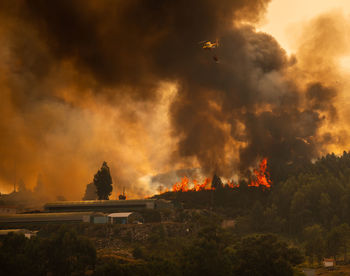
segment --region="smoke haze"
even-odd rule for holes
[[[125,186],[131,197],[147,195],[156,189],[152,183],[152,176],[182,169],[201,168],[203,174],[217,174],[229,178],[235,175],[243,176],[263,157],[282,164],[315,158],[331,147],[345,146],[347,142],[343,119],[338,108],[340,92],[344,87],[341,74],[337,69],[337,58],[348,51],[348,42],[344,35],[349,24],[340,13],[324,15],[303,27],[304,32],[298,40],[299,49],[295,56],[288,56],[272,36],[255,30],[254,26],[263,16],[269,2],[262,0],[216,1],[212,0],[176,1],[135,0],[69,1],[4,1],[0,5],[0,56],[0,85],[1,89],[0,114],[0,183],[9,188],[13,182],[15,170],[29,188],[34,188],[38,174],[42,175],[43,182],[48,195],[63,195],[69,199],[79,199],[83,196],[86,184],[90,183],[104,160],[109,164],[117,193]],[[199,42],[217,40],[221,43],[217,49],[203,50]],[[218,59],[217,63],[213,61],[214,54]]]

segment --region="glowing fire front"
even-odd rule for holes
[[[215,187],[211,187],[211,178],[206,178],[201,185],[195,179],[191,181],[188,177],[184,176],[181,181],[174,184],[172,190],[174,192],[200,191],[205,190],[215,190]],[[260,163],[258,169],[254,169],[254,176],[248,185],[250,187],[255,187],[270,188],[272,183],[268,170],[267,163],[267,158],[264,158]],[[227,187],[232,188],[239,188],[240,185],[234,182],[229,180],[226,185]]]
[[[202,184],[199,184],[197,180],[193,180],[192,182],[193,184],[191,188],[189,188],[189,182],[190,182],[188,177],[184,176],[182,179],[182,181],[174,184],[172,189],[174,192],[178,192],[180,191],[184,192],[189,191],[197,191],[206,190],[210,190],[214,189],[211,187],[211,180],[210,178],[206,178]]]
[[[251,180],[250,184],[248,186],[258,187],[261,186],[268,188],[270,188],[272,183],[269,172],[267,168],[267,158],[264,158],[260,163],[258,171],[257,169],[254,169],[255,180]]]

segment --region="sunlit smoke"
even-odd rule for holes
[[[158,186],[151,181],[158,175],[199,168],[203,176],[217,174],[227,179],[249,177],[262,156],[271,164],[271,177],[256,170],[251,185],[255,185],[258,180],[267,188],[277,174],[273,165],[297,164],[316,158],[330,149],[341,149],[348,145],[345,97],[341,92],[347,85],[338,67],[342,55],[348,55],[348,20],[338,14],[323,15],[302,27],[303,33],[296,41],[296,55],[288,55],[271,35],[255,30],[255,24],[264,16],[269,0],[232,0],[126,1],[93,0],[22,1],[3,1],[0,5],[0,86],[1,90],[0,113],[0,184],[12,188],[15,174],[29,189],[34,189],[39,174],[42,175],[43,189],[50,196],[63,195],[68,199],[82,199],[85,188],[104,160],[111,169],[114,191],[112,197],[116,198],[125,186],[129,199],[156,193]],[[200,189],[206,183],[187,180],[188,189]],[[175,181],[165,180],[164,187],[170,189]],[[229,181],[228,185],[234,187],[239,185]]]

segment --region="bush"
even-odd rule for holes
[[[60,229],[53,233],[47,238],[40,238],[40,237],[29,239],[25,238],[24,235],[19,235],[11,233],[3,238],[0,248],[0,275],[45,275],[49,273],[52,275],[61,275],[84,274],[87,269],[93,269],[96,261],[96,251],[92,243],[86,238],[78,236],[75,232],[70,230],[65,227],[61,227]]]
[[[132,253],[134,258],[138,259],[142,259],[146,256],[145,252],[145,248],[140,246],[136,246],[138,247],[135,247]]]

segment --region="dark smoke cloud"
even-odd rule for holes
[[[182,78],[197,67],[193,62],[201,53],[198,41],[217,37],[224,31],[231,28],[235,17],[257,20],[269,1],[234,1],[226,0],[217,2],[209,0],[201,1],[158,1],[154,0],[142,1],[137,0],[127,1],[102,1],[98,3],[94,1],[53,1],[37,0],[25,2],[25,9],[24,16],[38,31],[56,59],[72,59],[77,67],[84,72],[91,73],[98,83],[102,85],[131,85],[139,92],[136,97],[145,97],[153,91],[150,89],[159,78]]]
[[[257,32],[251,25],[259,21],[268,4],[269,0],[213,0],[173,1],[139,0],[67,1],[24,0],[11,3],[4,1],[1,5],[1,35],[6,42],[4,65],[0,69],[6,73],[1,82],[5,99],[0,105],[2,118],[10,118],[10,121],[0,120],[1,140],[0,152],[3,164],[0,175],[7,182],[10,178],[12,167],[6,164],[7,160],[20,159],[24,174],[35,175],[40,167],[48,176],[47,181],[60,190],[64,178],[78,179],[84,174],[84,182],[76,190],[82,193],[88,180],[85,171],[92,175],[106,156],[116,158],[115,153],[122,153],[125,144],[134,142],[134,138],[124,137],[123,130],[130,129],[134,135],[145,135],[145,130],[140,124],[137,111],[141,109],[154,114],[162,97],[157,89],[162,82],[176,83],[177,92],[170,109],[172,136],[178,144],[168,164],[190,164],[195,167],[198,163],[208,173],[216,172],[227,177],[244,172],[262,157],[288,162],[303,158],[310,159],[319,153],[325,139],[315,139],[326,118],[337,119],[336,110],[332,102],[336,96],[336,90],[315,79],[305,88],[287,76],[295,65],[271,35]],[[129,160],[127,152],[111,170],[116,169],[116,178],[140,194],[145,193],[144,188],[131,186],[138,176],[135,162]],[[110,109],[120,110],[117,123],[109,123],[113,129],[106,133],[99,127],[105,123],[96,119],[94,114],[104,112],[114,113]],[[204,40],[215,41],[216,37],[220,42],[220,48],[204,51],[199,43]],[[57,161],[68,165],[61,173],[55,172]],[[112,143],[119,144],[118,149],[107,155]],[[117,134],[118,140],[105,141],[105,137]],[[141,158],[154,158],[154,154],[140,154]],[[135,160],[140,152],[135,141]],[[218,64],[213,61],[213,54],[219,58]]]
[[[179,100],[173,104],[173,115],[174,125],[183,136],[179,144],[179,150],[184,155],[193,155],[197,156],[201,165],[209,171],[218,170],[222,174],[229,177],[232,172],[232,165],[231,160],[225,158],[226,146],[231,139],[245,143],[236,152],[239,157],[239,168],[241,172],[245,171],[261,157],[269,157],[273,162],[286,163],[304,159],[308,160],[317,155],[322,144],[316,143],[315,139],[325,117],[336,118],[336,110],[333,104],[336,92],[333,88],[329,88],[318,82],[309,85],[305,92],[285,77],[286,72],[291,65],[284,51],[271,36],[261,33],[256,33],[253,29],[242,26],[229,30],[221,36],[222,45],[218,51],[221,60],[219,64],[203,65],[197,67],[195,76],[184,77],[187,86],[183,90]],[[212,108],[212,102],[217,103],[220,108],[219,112]],[[221,125],[226,123],[231,128],[229,132]],[[238,126],[243,125],[243,129]]]

